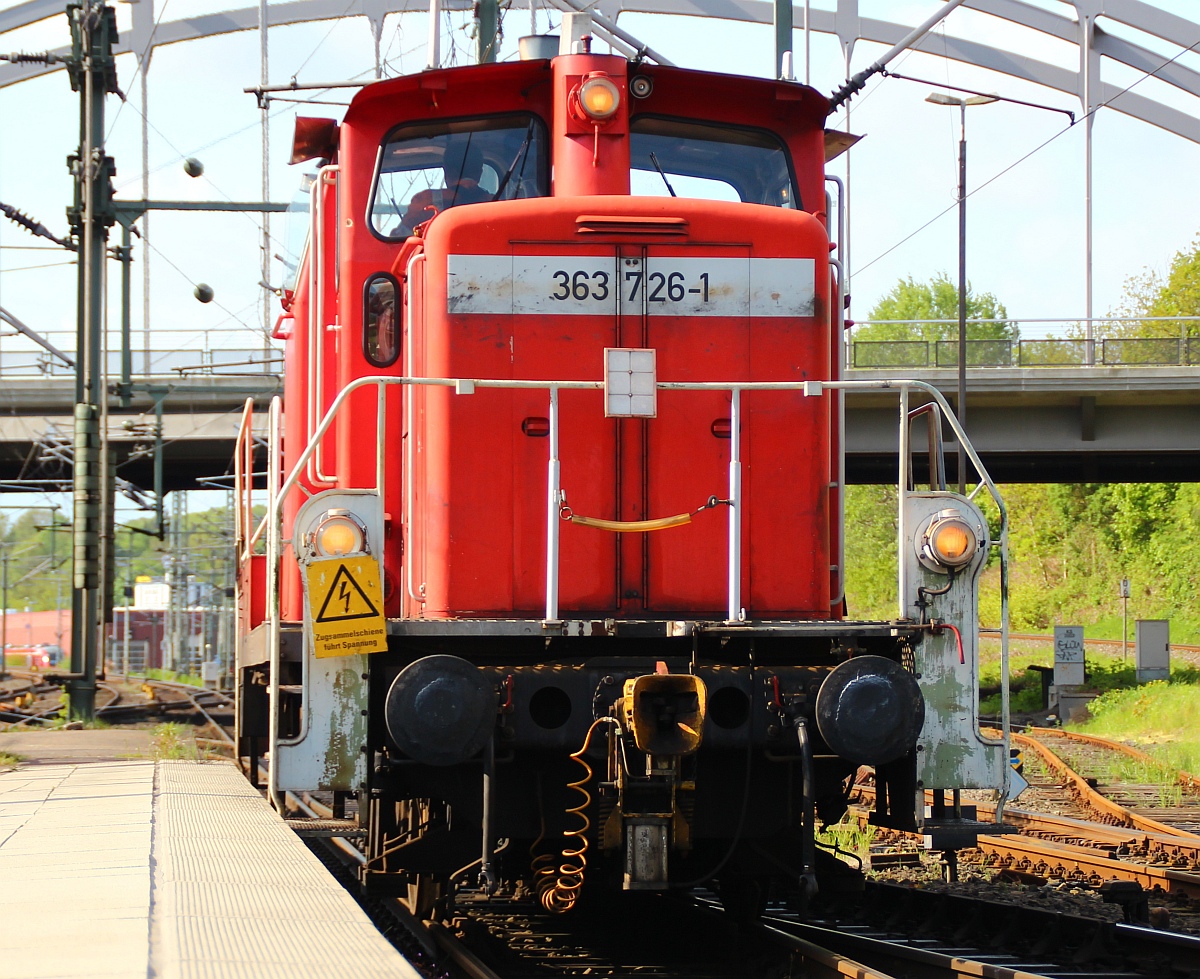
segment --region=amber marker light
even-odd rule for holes
[[[365,532],[361,525],[350,515],[344,511],[327,513],[318,524],[314,533],[313,542],[318,552],[327,557],[336,557],[363,552],[365,548]]]
[[[585,81],[579,88],[577,96],[579,106],[585,116],[594,121],[601,122],[608,120],[616,113],[620,105],[620,94],[618,88],[609,78],[594,76]]]
[[[931,524],[925,536],[926,547],[928,556],[945,567],[956,568],[968,563],[978,550],[978,540],[973,530],[960,516],[948,516],[936,520]]]

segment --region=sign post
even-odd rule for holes
[[[1127,660],[1128,646],[1128,600],[1130,596],[1130,579],[1126,578],[1121,578],[1119,588],[1119,594],[1123,602],[1123,615],[1122,648],[1123,661]]]

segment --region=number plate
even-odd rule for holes
[[[814,315],[815,261],[810,258],[693,258],[651,256],[645,261],[604,256],[538,256],[452,255],[448,257],[447,312],[451,314],[575,315],[637,315],[643,312],[650,316],[806,317]]]

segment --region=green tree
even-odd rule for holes
[[[1122,298],[1110,315],[1126,318],[1103,324],[1096,331],[1103,339],[1200,337],[1200,237],[1196,237],[1188,249],[1181,250],[1174,255],[1165,278],[1156,270],[1149,268],[1126,279]],[[1195,320],[1170,322],[1140,320],[1141,317],[1171,317],[1176,316],[1196,316]]]
[[[927,282],[918,282],[911,277],[901,279],[891,291],[876,303],[869,316],[872,322],[856,329],[855,341],[910,340],[949,340],[957,337],[958,289],[946,273],[939,273]],[[966,307],[968,339],[977,340],[999,339],[1016,341],[1018,334],[1017,326],[1009,321],[1006,307],[992,293],[974,293],[968,282]],[[883,322],[879,321],[930,321],[926,322]],[[951,322],[931,322],[944,319]]]
[[[9,608],[54,609],[60,601],[69,608],[72,588],[70,519],[62,513],[41,508],[0,516],[0,547],[9,552]],[[230,586],[233,564],[232,513],[223,506],[185,515],[181,524],[183,572],[219,588]],[[122,521],[116,529],[114,602],[119,605],[124,603],[123,589],[128,581],[139,576],[160,580],[165,572],[163,557],[170,552],[170,541],[159,541],[154,535],[154,518],[146,517]],[[255,516],[261,517],[262,507],[258,507]]]

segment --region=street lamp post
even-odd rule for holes
[[[966,303],[967,290],[966,267],[966,158],[965,111],[967,106],[987,104],[1001,100],[998,96],[976,95],[963,98],[936,92],[927,96],[926,101],[935,104],[959,107],[960,111],[960,134],[958,164],[958,193],[957,197],[959,222],[958,261],[958,324],[957,391],[956,411],[961,427],[966,428]],[[958,493],[966,495],[966,454],[961,439],[957,449]]]

